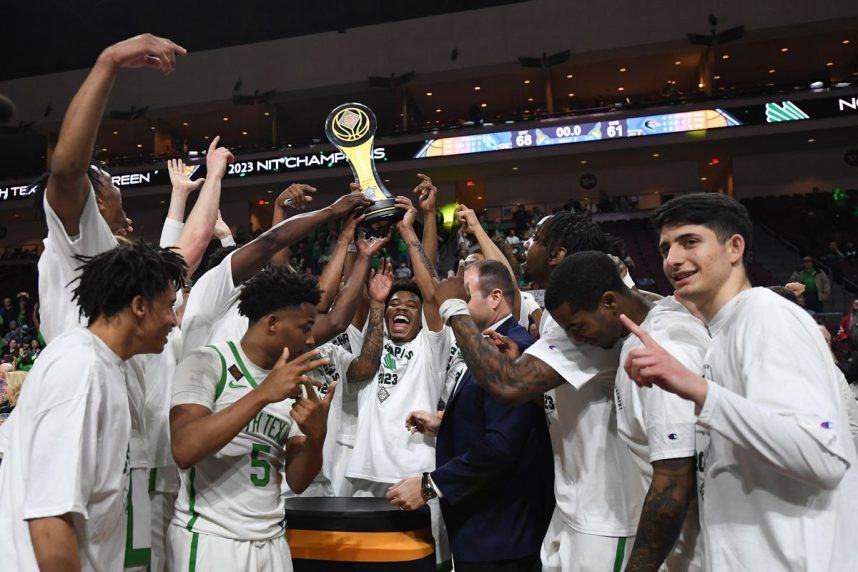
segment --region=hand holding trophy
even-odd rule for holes
[[[365,217],[362,224],[375,236],[385,236],[391,224],[402,217],[403,212],[395,207],[395,197],[382,184],[375,167],[373,156],[374,137],[377,127],[376,117],[370,108],[360,103],[347,103],[339,106],[330,112],[325,125],[325,130],[328,140],[347,157],[355,180],[363,190],[364,195],[374,202],[364,210]]]

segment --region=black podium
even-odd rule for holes
[[[434,542],[431,532],[431,522],[428,507],[412,512],[402,511],[382,498],[353,498],[295,497],[286,500],[286,532],[295,572],[326,571],[355,571],[386,570],[431,572],[435,570]]]

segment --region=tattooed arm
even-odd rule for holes
[[[402,197],[397,197],[396,201],[397,207],[406,210],[406,215],[397,225],[397,229],[408,246],[408,251],[411,259],[415,280],[421,292],[423,300],[423,313],[430,331],[439,332],[445,327],[438,311],[439,307],[435,297],[434,285],[439,279],[434,264],[428,256],[416,234],[412,226],[416,215],[416,210],[409,199]]]
[[[633,549],[625,572],[657,571],[670,552],[679,535],[690,503],[696,494],[695,479],[695,462],[694,457],[653,461],[653,478],[645,499]]]
[[[385,308],[384,303],[373,301],[369,309],[369,323],[365,340],[359,357],[353,361],[348,369],[347,376],[350,384],[365,381],[371,378],[379,368],[383,345],[383,319]]]
[[[523,355],[517,359],[512,359],[498,351],[495,346],[485,338],[470,316],[457,315],[450,318],[449,323],[455,335],[457,344],[462,353],[469,370],[480,385],[495,398],[506,405],[522,404],[535,398],[541,398],[542,394],[563,384],[565,380],[553,369],[540,359],[527,354]]]

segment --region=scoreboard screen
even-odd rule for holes
[[[550,146],[640,136],[668,134],[736,126],[742,124],[722,108],[599,121],[565,123],[531,129],[450,137],[428,140],[418,152],[414,158],[440,157],[532,147]]]

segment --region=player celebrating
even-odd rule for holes
[[[29,374],[8,429],[8,441],[0,471],[0,561],[9,570],[118,570],[123,566],[126,543],[126,519],[125,502],[128,484],[131,420],[124,368],[126,360],[137,354],[161,352],[177,319],[173,310],[176,290],[182,286],[186,268],[181,258],[172,252],[142,243],[123,245],[94,257],[84,264],[72,298],[88,321],[87,328],[75,328],[55,338],[41,354]]]
[[[614,389],[618,433],[629,446],[639,467],[642,489],[646,495],[627,571],[656,570],[666,560],[667,570],[702,570],[702,542],[697,542],[699,527],[695,498],[695,420],[693,404],[663,390],[641,388],[631,381],[623,368],[618,368]],[[546,294],[546,308],[574,341],[612,348],[627,332],[618,317],[624,314],[647,331],[692,371],[702,372],[703,358],[710,341],[706,326],[673,297],[666,298],[654,305],[643,296],[627,287],[619,276],[615,262],[606,254],[592,251],[576,253],[566,259],[551,276]],[[631,351],[642,347],[636,336],[628,336],[622,346],[621,363]]]
[[[637,471],[628,449],[617,434],[612,394],[619,353],[619,347],[608,349],[572,342],[548,311],[543,313],[540,324],[540,339],[518,357],[507,340],[492,335],[494,343],[486,339],[468,314],[462,272],[434,286],[444,320],[451,326],[468,368],[480,385],[496,398],[510,404],[527,402],[555,389],[545,397],[550,423],[549,431],[555,458],[555,488],[556,508],[543,545],[542,560],[545,570],[558,572],[620,570],[629,555],[642,499]],[[561,211],[542,223],[528,249],[525,273],[545,286],[554,268],[567,256],[582,250],[612,251],[611,239],[588,216]],[[498,352],[495,343],[504,349]]]
[[[294,400],[298,386],[320,385],[306,374],[330,362],[316,351],[307,352],[314,344],[312,330],[320,294],[315,281],[276,266],[257,273],[242,286],[238,308],[251,324],[239,343],[230,341],[196,349],[180,364],[174,379],[171,419],[173,454],[181,470],[182,485],[169,535],[171,570],[216,569],[240,570],[270,567],[279,570],[291,570],[291,561],[282,528],[281,469],[292,491],[304,491],[322,467],[322,447],[326,437],[327,411],[335,391],[332,386],[321,402],[312,386],[307,389],[307,398]],[[387,293],[383,280],[371,290],[375,303],[363,355],[358,359],[341,360],[351,382],[371,378],[378,366],[382,338],[381,303]]]
[[[853,570],[857,564],[852,540],[858,525],[858,461],[849,431],[846,411],[837,389],[838,370],[816,323],[802,309],[765,288],[751,288],[745,269],[750,257],[752,225],[745,208],[725,195],[708,193],[680,196],[660,207],[655,217],[666,274],[680,296],[694,303],[708,323],[713,338],[704,360],[704,378],[684,366],[644,330],[628,319],[623,322],[646,347],[631,351],[624,365],[630,377],[641,386],[657,385],[694,403],[698,416],[698,451],[703,455],[698,464],[699,499],[706,570]]]

